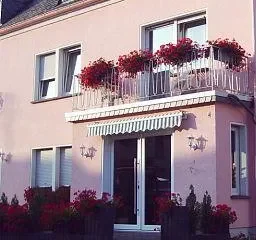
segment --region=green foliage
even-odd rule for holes
[[[248,238],[245,234],[241,233],[239,235],[232,237],[232,240],[249,240],[249,236]],[[251,238],[252,240],[256,238]]]
[[[203,198],[203,202],[201,203],[200,210],[200,229],[205,233],[209,233],[210,231],[212,216],[212,204],[211,197],[208,193],[207,191],[206,191]]]
[[[3,192],[1,196],[1,203],[7,205],[8,203],[8,199],[4,192]]]
[[[18,206],[19,204],[19,202],[17,198],[16,194],[15,194],[11,201],[11,205]]]
[[[190,185],[190,193],[186,200],[186,207],[187,207],[189,212],[190,226],[190,232],[194,235],[198,227],[199,222],[198,219],[200,212],[200,205],[197,201],[196,194],[195,194],[193,185]]]

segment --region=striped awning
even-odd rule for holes
[[[170,129],[176,127],[180,127],[182,122],[186,115],[182,112],[178,112],[176,113],[166,114],[150,116],[150,117],[133,118],[118,120],[109,121],[101,123],[102,122],[98,122],[88,125],[88,136],[102,136],[118,134],[122,134],[136,132],[143,132],[153,130],[166,129]]]

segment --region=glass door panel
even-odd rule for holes
[[[125,225],[137,225],[137,176],[138,178],[137,169],[137,139],[126,139],[124,140],[119,140],[115,141],[114,146],[114,193],[122,197],[124,205],[123,207],[116,210],[116,216],[115,223]]]
[[[159,136],[149,137],[145,138],[145,157],[144,161],[145,166],[144,189],[144,225],[157,225],[156,218],[156,206],[154,200],[157,197],[162,195],[163,193],[171,191],[171,136]]]

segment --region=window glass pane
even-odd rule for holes
[[[174,37],[174,29],[173,24],[169,25],[156,28],[150,31],[150,49],[152,52],[156,52],[160,47],[161,45],[166,44],[171,42],[175,43],[176,41],[176,39]]]
[[[39,75],[40,73],[39,79],[42,80],[47,79],[54,79],[55,77],[55,53],[51,54],[49,54],[41,56],[40,59],[40,68]]]
[[[36,186],[41,187],[48,187],[52,186],[52,170],[53,154],[53,150],[51,149],[45,149],[43,150],[37,150],[36,155]]]
[[[236,153],[235,155],[236,149],[235,150],[236,146],[236,135],[234,130],[232,130],[231,133],[231,152],[232,174],[232,188],[236,188],[237,184],[236,186],[236,176],[237,178],[236,171]]]
[[[65,92],[71,92],[74,86],[73,85],[73,81],[74,75],[76,75],[80,73],[81,69],[81,54],[80,50],[78,51],[68,53],[68,58],[66,70],[67,68],[67,70],[65,82]]]
[[[239,130],[240,136],[240,173],[240,194],[243,195],[247,195],[248,193],[248,178],[247,159],[247,153],[246,136],[245,127],[243,126],[241,126]]]
[[[71,182],[72,164],[72,148],[70,147],[64,147],[60,149],[60,186],[71,186]]]
[[[46,98],[56,97],[55,96],[55,80],[43,80],[45,81],[41,81],[41,97]]]
[[[206,38],[206,23],[204,19],[200,20],[199,20],[187,23],[184,23],[183,29],[184,33],[184,37],[189,38],[198,43],[199,44],[205,44],[207,39]]]

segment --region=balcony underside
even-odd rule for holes
[[[85,110],[75,111],[65,114],[66,121],[73,122],[92,120],[107,118],[119,117],[139,113],[147,113],[159,111],[170,110],[181,110],[188,107],[195,107],[199,106],[203,104],[213,104],[216,102],[222,102],[230,104],[238,103],[235,99],[231,98],[235,95],[222,91],[212,90],[210,91],[205,91],[197,93],[193,93],[163,98],[145,101],[142,101],[112,106],[108,106],[96,108],[92,108]],[[241,102],[248,107],[252,107],[252,97],[247,96],[238,94],[234,96]]]

